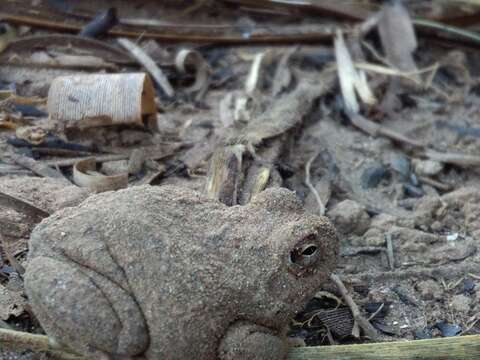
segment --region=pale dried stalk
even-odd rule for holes
[[[305,183],[309,189],[314,195],[318,205],[319,210],[319,214],[320,216],[324,216],[325,212],[325,206],[322,201],[318,192],[311,182],[311,178],[310,171],[311,165],[315,159],[316,159],[319,154],[319,152],[318,152],[308,160],[305,166]]]

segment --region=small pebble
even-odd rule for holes
[[[420,340],[424,339],[428,339],[432,338],[432,334],[430,329],[426,328],[422,329],[419,329],[415,330],[414,334],[414,338]]]
[[[437,329],[441,331],[442,336],[446,337],[450,337],[458,335],[462,330],[462,329],[459,325],[455,324],[449,324],[445,321],[440,321],[435,325]]]
[[[375,165],[365,169],[361,176],[361,183],[363,189],[369,189],[374,188],[378,186],[382,180],[388,178],[389,174],[388,170],[385,166],[381,165]]]
[[[416,174],[417,174],[421,176],[434,176],[440,173],[444,168],[444,167],[443,163],[437,161],[431,160],[423,160],[415,159],[412,161]]]

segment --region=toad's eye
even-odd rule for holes
[[[299,266],[303,268],[308,267],[314,264],[317,260],[319,256],[319,250],[317,245],[313,244],[305,244],[301,246],[294,249],[290,252],[290,259],[291,263]]]

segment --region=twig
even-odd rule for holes
[[[128,39],[124,38],[120,38],[116,41],[128,51],[129,51],[133,58],[135,58],[152,76],[157,84],[165,93],[169,97],[173,97],[175,93],[173,88],[167,78],[162,71],[146,52],[134,43]]]
[[[4,206],[15,210],[26,215],[31,217],[35,220],[40,221],[44,218],[48,217],[50,214],[43,210],[31,204],[20,199],[0,191],[0,206]]]
[[[411,22],[417,27],[430,29],[441,30],[441,31],[456,35],[465,39],[471,40],[476,43],[480,43],[480,35],[476,32],[471,31],[467,30],[457,27],[443,24],[438,22],[425,19],[415,19]]]
[[[387,255],[389,266],[391,270],[394,270],[395,266],[394,260],[393,247],[392,237],[390,233],[388,233],[385,235],[385,239],[387,247]]]
[[[325,206],[322,201],[315,187],[312,185],[311,180],[310,170],[312,162],[318,157],[319,153],[320,152],[316,152],[307,162],[305,166],[305,183],[310,190],[314,195],[318,205],[319,209],[319,214],[320,216],[324,216],[325,212]]]
[[[193,29],[191,33],[180,33],[170,28],[166,28],[156,32],[140,30],[141,31],[118,29],[113,29],[108,32],[109,35],[126,37],[137,38],[141,35],[145,38],[156,39],[160,41],[171,42],[213,43],[222,44],[257,44],[266,43],[270,44],[275,43],[322,42],[331,42],[332,34],[331,29],[321,29],[307,33],[288,33],[250,34],[249,38],[241,34],[223,34],[222,31],[214,31],[202,34]],[[16,24],[22,24],[64,32],[77,33],[81,30],[81,26],[70,24],[64,22],[42,19],[37,17],[20,15],[13,15],[7,12],[0,12],[0,16],[4,21]]]
[[[173,155],[176,151],[185,146],[185,144],[181,143],[176,143],[167,151],[163,152],[162,149],[155,149],[155,146],[150,147],[150,146],[145,147],[145,151],[149,154],[148,159],[153,160],[160,160],[167,157]],[[85,159],[85,157],[74,157],[72,158],[61,159],[45,160],[40,162],[43,164],[52,167],[63,167],[72,166],[79,161]],[[93,156],[97,163],[102,162],[107,162],[121,160],[125,160],[129,159],[131,155],[131,151],[127,151],[119,154],[112,154]]]
[[[466,154],[458,153],[442,153],[432,150],[427,150],[424,155],[429,159],[464,167],[476,166],[480,165],[480,157],[478,156]]]
[[[2,346],[11,347],[17,349],[25,349],[43,352],[53,352],[58,358],[66,360],[84,360],[83,357],[74,353],[70,350],[52,344],[47,336],[34,334],[7,329],[0,329],[0,343]]]
[[[390,139],[396,141],[412,146],[417,147],[424,147],[424,144],[419,141],[409,138],[402,134],[395,131],[382,126],[366,118],[359,114],[350,113],[349,117],[353,125],[370,135],[373,136],[381,135]]]
[[[434,179],[428,177],[422,176],[417,176],[417,178],[420,182],[434,187],[442,191],[451,191],[453,187],[452,185],[443,183]]]
[[[11,154],[11,158],[12,158],[14,162],[22,166],[43,177],[55,178],[56,179],[67,185],[71,185],[71,183],[59,172],[49,167],[44,164],[33,159],[22,155],[16,154]]]
[[[352,298],[348,293],[347,289],[338,275],[332,273],[329,278],[334,282],[341,294],[346,303],[352,311],[352,315],[354,319],[361,328],[370,339],[375,340],[379,339],[379,335],[375,328],[368,322],[368,320],[363,317],[358,307]]]
[[[379,246],[363,246],[359,247],[343,247],[340,251],[340,256],[346,257],[349,256],[355,256],[364,254],[368,255],[372,255],[380,253],[385,253],[386,251],[387,250],[383,247]]]
[[[382,303],[378,308],[368,319],[368,321],[370,321],[376,317],[384,307],[385,305],[385,303]]]
[[[396,268],[396,271],[386,271],[376,272],[368,271],[363,273],[347,274],[342,275],[342,278],[351,281],[371,282],[376,283],[395,280],[396,281],[407,279],[420,279],[431,278],[435,279],[444,278],[450,278],[456,274],[464,274],[466,273],[479,274],[479,264],[472,262],[464,263],[457,263],[453,265],[438,265],[431,268],[407,269]]]

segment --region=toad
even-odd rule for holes
[[[77,207],[62,209],[39,224],[31,235],[28,267],[25,279],[26,292],[35,314],[50,337],[91,359],[232,359],[284,359],[288,348],[281,332],[290,320],[313,296],[335,265],[337,252],[337,239],[335,231],[327,218],[306,214],[293,192],[282,188],[267,189],[253,198],[248,205],[230,207],[187,189],[171,186],[154,187],[143,186],[91,196]]]

